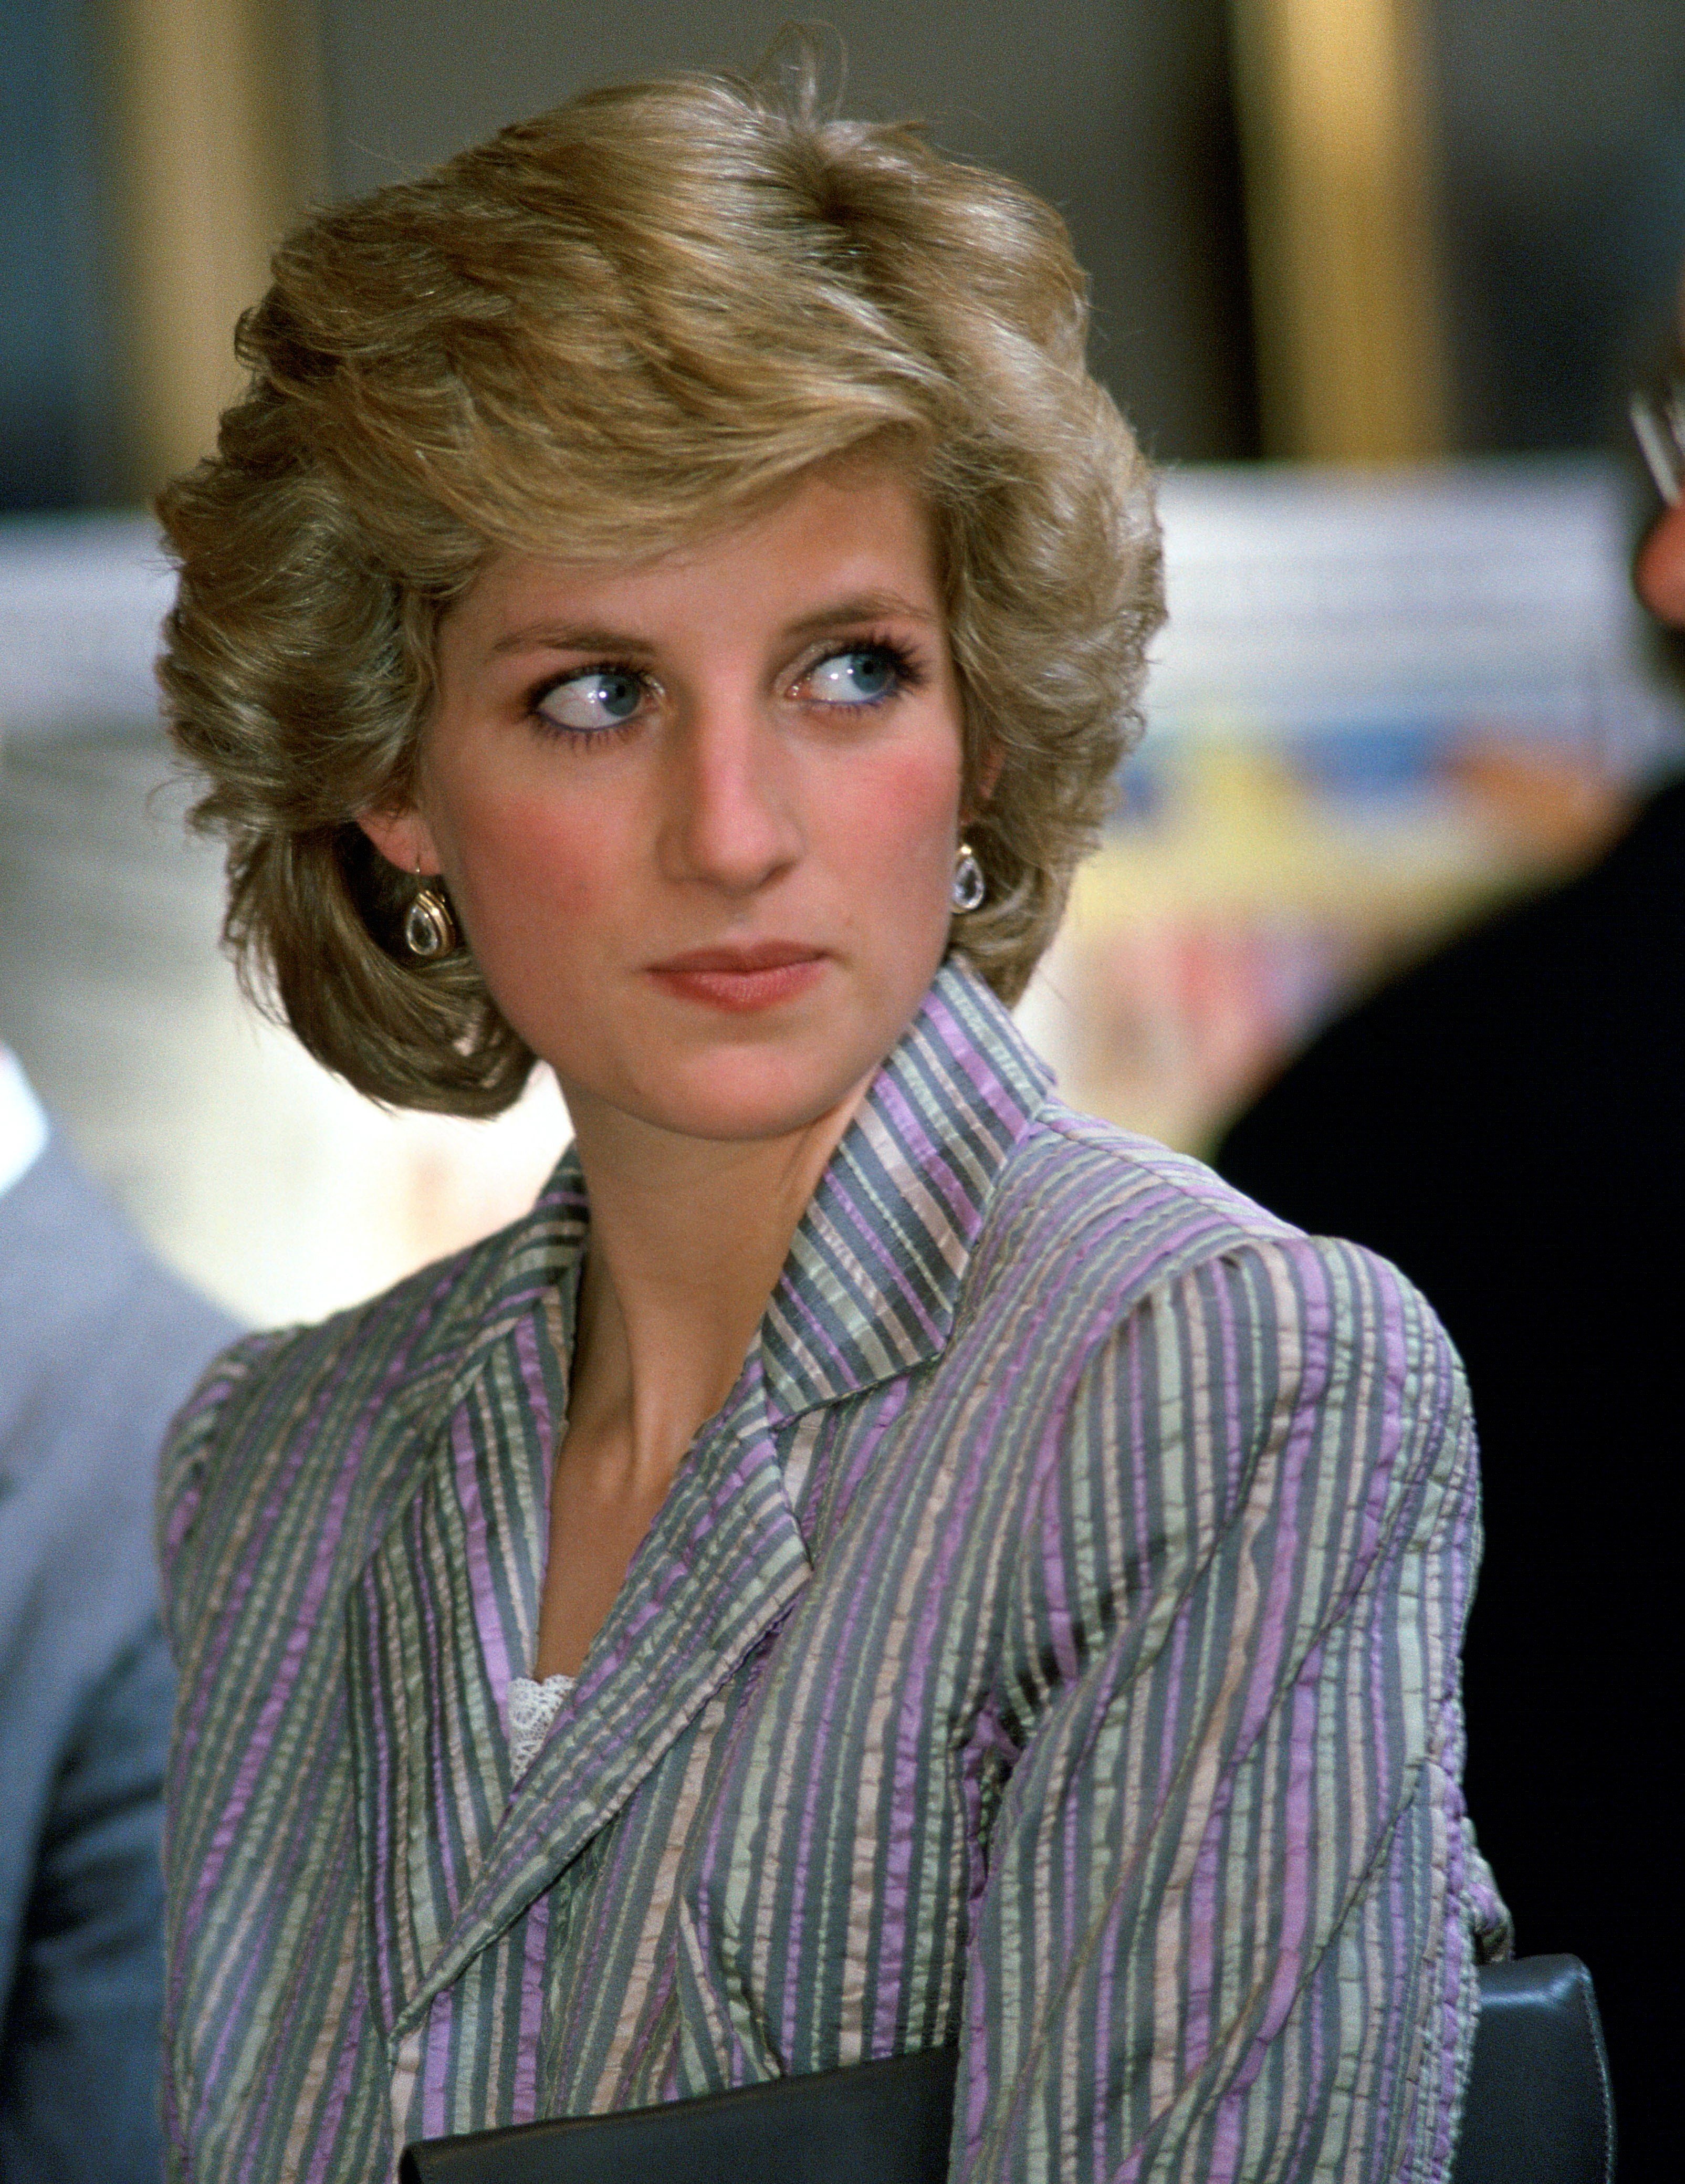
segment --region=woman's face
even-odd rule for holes
[[[646,562],[595,566],[508,556],[492,561],[442,627],[437,709],[425,744],[415,809],[363,820],[382,853],[408,870],[442,871],[481,972],[508,1020],[555,1070],[579,1124],[593,1101],[663,1130],[710,1139],[758,1139],[798,1130],[831,1111],[869,1077],[909,1022],[945,950],[961,785],[960,706],[926,517],[914,494],[885,469],[816,470],[770,511],[706,543]]]

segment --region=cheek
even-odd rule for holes
[[[960,783],[958,755],[945,749],[887,753],[876,766],[851,773],[845,770],[826,800],[825,829],[837,864],[901,874],[904,882],[923,872],[938,877],[946,883],[957,824]]]
[[[457,895],[477,949],[529,933],[553,935],[559,918],[576,928],[588,922],[596,906],[614,896],[614,875],[620,862],[611,828],[599,812],[513,792],[482,800],[460,814],[456,833]]]

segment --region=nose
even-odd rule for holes
[[[754,697],[713,699],[689,710],[671,741],[665,781],[660,849],[663,868],[670,879],[701,883],[732,896],[754,894],[800,859],[805,838],[794,777],[795,758]]]

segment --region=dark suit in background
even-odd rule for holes
[[[54,1141],[0,1199],[0,2184],[155,2184],[161,2168],[156,2112],[161,1964],[160,1796],[171,1696],[170,1668],[158,1631],[150,1529],[156,1455],[168,1419],[211,1354],[235,1332],[220,1314],[157,1268]]]
[[[1486,1548],[1465,1656],[1470,1811],[1515,1919],[1520,1950],[1577,1952],[1591,1965],[1605,2020],[1621,2131],[1622,2184],[1680,2176],[1678,1864],[1679,1474],[1685,1468],[1685,786],[1662,793],[1597,870],[1487,926],[1370,1000],[1323,1035],[1228,1135],[1216,1164],[1248,1194],[1311,1231],[1344,1234],[1388,1256],[1424,1290],[1464,1355],[1482,1443]]]

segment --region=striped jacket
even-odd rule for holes
[[[509,1678],[530,1668],[587,1203],[569,1157],[529,1217],[323,1327],[247,1340],[220,1361],[178,1423],[162,1483],[161,1536],[181,1691],[170,1789],[167,2117],[174,2175],[214,2184],[386,2179],[407,2138],[646,2103],[950,2041],[963,2045],[953,2166],[956,2179],[1442,2179],[1448,2172],[1476,2001],[1475,1961],[1502,1918],[1462,1814],[1457,1647],[1477,1552],[1476,1469],[1459,1370],[1437,1322],[1399,1275],[1353,1246],[1306,1240],[1187,1160],[1070,1112],[982,982],[951,961],[878,1078],[815,1192],[734,1393],[698,1435],[541,1755],[512,1795],[501,1710]]]

